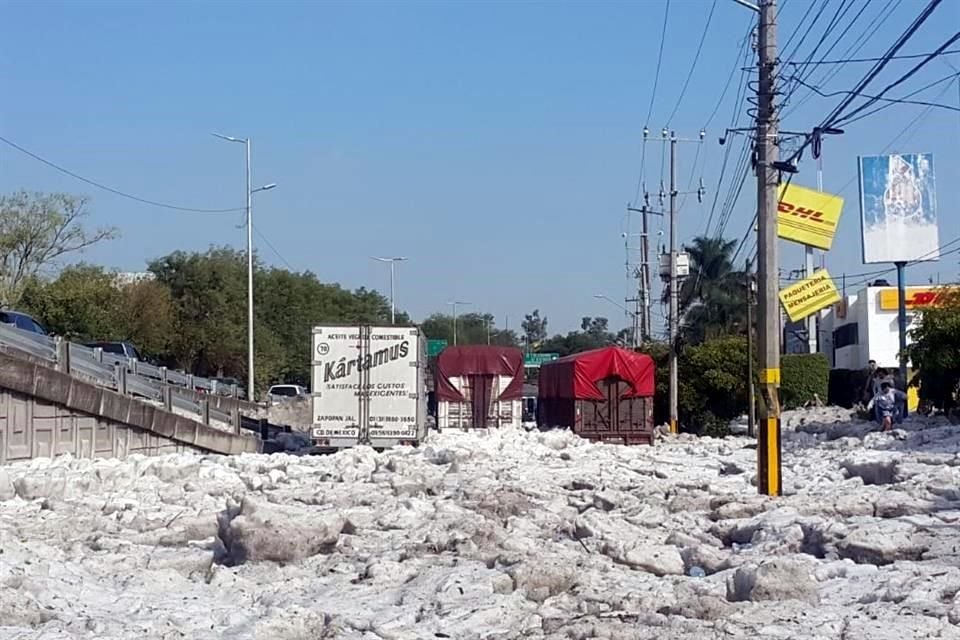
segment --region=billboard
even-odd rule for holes
[[[882,263],[938,260],[939,248],[933,159],[932,154],[893,154],[878,156],[862,156],[858,158],[863,252],[863,263]]]
[[[844,203],[842,197],[792,184],[784,184],[779,187],[778,198],[777,231],[780,238],[821,249],[826,251],[831,248]]]
[[[841,297],[826,269],[815,271],[812,276],[780,291],[779,297],[785,311],[791,322],[796,322],[840,301]]]

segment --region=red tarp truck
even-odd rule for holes
[[[522,397],[524,378],[523,353],[518,348],[478,345],[448,347],[441,352],[436,361],[435,376],[438,428],[480,428],[520,426],[522,417]]]
[[[653,444],[653,398],[655,386],[655,365],[649,356],[620,348],[610,347],[576,354],[545,364],[540,368],[538,400],[538,425],[542,428],[570,427],[576,434],[587,439],[625,444]]]

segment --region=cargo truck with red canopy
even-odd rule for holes
[[[441,352],[435,363],[435,380],[437,404],[437,424],[440,429],[455,427],[466,429],[514,426],[519,428],[522,417],[522,400],[524,377],[523,353],[518,348],[481,345],[466,346],[448,347]]]
[[[615,347],[610,347],[575,354],[543,365],[540,370],[538,400],[538,427],[543,428],[569,428],[580,436],[591,440],[625,444],[653,444],[653,400],[655,385],[655,365],[650,356]]]

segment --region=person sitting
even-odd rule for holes
[[[868,410],[874,408],[877,421],[881,423],[881,431],[886,432],[892,430],[892,425],[895,420],[900,421],[899,414],[901,410],[901,406],[906,406],[906,393],[894,388],[893,384],[889,381],[885,381],[881,383],[881,390],[868,404]]]

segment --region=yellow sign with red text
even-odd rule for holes
[[[778,193],[778,208],[777,225],[779,237],[788,240],[824,250],[830,250],[835,235],[844,202],[842,197],[790,184],[780,185]]]
[[[944,303],[949,297],[960,295],[960,288],[956,287],[907,287],[905,291],[905,310],[913,310],[938,306]],[[894,289],[884,289],[879,292],[879,309],[886,311],[897,311],[899,302],[898,290]]]
[[[810,277],[780,291],[779,297],[785,311],[792,322],[801,320],[815,313],[840,301],[841,297],[827,270],[818,270]]]

